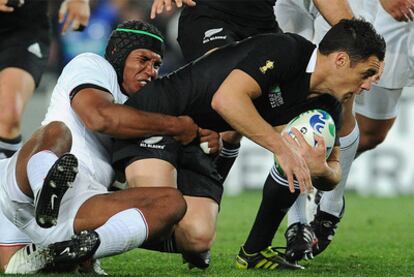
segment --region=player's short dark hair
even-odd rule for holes
[[[165,50],[165,46],[164,39],[160,31],[154,26],[145,22],[137,20],[131,20],[119,24],[112,32],[105,51],[105,57],[111,64],[114,68],[117,74],[119,83],[122,83],[123,72],[125,61],[131,51],[141,48],[144,49],[148,49],[158,54],[162,57]]]
[[[355,63],[362,62],[373,56],[377,57],[380,61],[384,60],[386,45],[384,38],[376,32],[372,24],[362,19],[344,19],[335,25],[328,31],[319,44],[319,50],[322,54],[327,55],[337,51],[345,51],[349,56],[351,60],[351,63]]]

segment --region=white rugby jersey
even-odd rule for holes
[[[41,125],[45,125],[52,121],[62,121],[68,126],[72,133],[72,139],[73,143],[71,152],[78,157],[80,164],[86,166],[94,178],[103,185],[108,186],[113,178],[113,170],[110,163],[112,142],[109,136],[90,131],[86,127],[71,106],[70,93],[77,87],[84,84],[92,84],[107,89],[113,96],[114,102],[122,104],[126,101],[127,96],[122,93],[119,86],[116,73],[110,63],[101,56],[91,53],[85,53],[79,55],[69,62],[64,68],[53,91],[47,113]]]

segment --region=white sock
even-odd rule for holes
[[[306,209],[307,193],[301,193],[296,200],[289,210],[288,213],[288,226],[290,226],[295,223],[298,223],[307,224],[308,222],[306,214]]]
[[[58,158],[56,154],[51,151],[45,150],[37,153],[32,156],[29,160],[27,164],[27,173],[28,179],[34,196],[35,198],[38,192],[42,187],[44,181],[50,169]]]
[[[138,247],[147,239],[148,233],[148,227],[145,218],[139,209],[129,209],[118,213],[113,216],[103,225],[95,230],[98,234],[100,238],[100,244],[93,258],[96,259],[103,257],[110,256],[122,253]]]
[[[340,138],[341,150],[341,154],[340,161],[342,172],[342,178],[340,182],[334,190],[323,193],[321,198],[320,205],[321,210],[339,218],[343,207],[343,199],[346,182],[349,174],[352,163],[355,157],[356,152],[358,147],[359,139],[359,130],[357,124],[349,135]]]

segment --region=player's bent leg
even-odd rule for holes
[[[37,191],[39,191],[43,184],[44,178],[51,167],[57,159],[65,153],[69,152],[72,144],[72,138],[69,128],[62,122],[52,122],[47,125],[37,130],[27,142],[23,146],[18,155],[16,166],[16,180],[21,191],[29,197],[34,197]],[[33,176],[28,172],[29,168],[28,165],[31,158],[40,152],[52,154],[56,157],[54,159],[49,155],[45,155],[48,157],[41,157],[37,159],[38,161],[33,163]]]
[[[143,233],[143,240],[131,247],[138,247],[145,241],[156,241],[161,240],[168,236],[172,230],[172,226],[176,224],[184,216],[186,209],[186,204],[184,199],[179,191],[173,188],[160,187],[154,188],[132,188],[108,194],[95,195],[83,203],[76,215],[74,226],[76,234],[83,230],[95,230],[99,233],[99,228],[103,228],[110,223],[107,231],[102,229],[108,236],[110,241],[114,240],[118,240],[125,241],[121,236],[129,237],[136,237],[138,231]],[[101,243],[103,243],[105,238],[101,238]]]
[[[183,219],[177,224],[175,231],[175,238],[177,246],[182,254],[184,261],[188,263],[190,268],[195,267],[203,269],[208,267],[210,264],[210,255],[209,251],[211,248],[215,238],[216,223],[219,208],[217,202],[207,197],[200,197],[184,196],[187,204],[187,211]]]
[[[360,140],[358,148],[358,153],[361,153],[373,149],[383,142],[394,123],[396,118],[394,118],[383,120],[379,120],[371,119],[360,114],[356,114],[356,119],[357,117],[358,124],[360,131]]]
[[[358,152],[359,153],[375,148],[378,145],[383,142],[394,122],[398,114],[399,108],[399,100],[403,89],[389,89],[373,85],[370,92],[357,96],[355,100],[355,112],[361,134]]]
[[[24,70],[17,68],[6,68],[0,72],[0,99],[3,99],[0,103],[0,137],[9,139],[18,137],[20,134],[20,121],[26,104],[31,97],[35,88],[35,82],[32,76]]]
[[[175,232],[176,241],[180,249],[184,252],[203,252],[211,249],[215,236],[216,222],[218,211],[218,204],[212,199],[204,197],[200,197],[184,196],[187,204],[187,212],[183,218],[176,227]]]

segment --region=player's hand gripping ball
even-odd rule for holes
[[[282,133],[286,132],[294,138],[294,134],[290,129],[295,128],[300,131],[304,138],[306,142],[310,145],[314,147],[317,143],[313,135],[316,134],[323,137],[326,147],[326,158],[328,158],[333,148],[335,143],[336,129],[334,121],[330,115],[326,111],[319,109],[314,109],[302,113],[290,121],[287,125],[283,130]],[[277,158],[275,155],[275,164],[277,169],[280,174],[284,175],[283,169],[282,169],[277,160]]]

